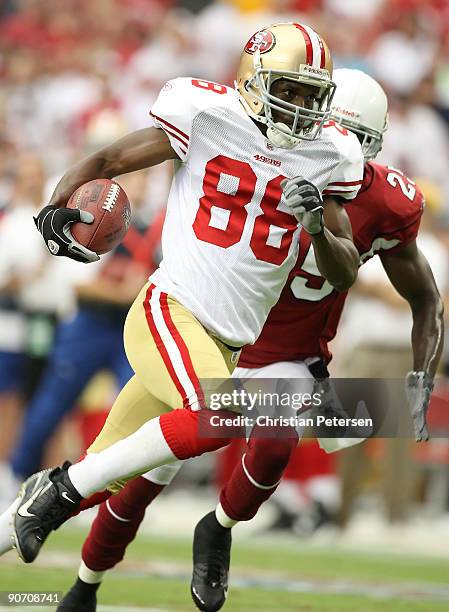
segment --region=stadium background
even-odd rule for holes
[[[381,81],[390,97],[390,125],[379,161],[393,165],[420,182],[427,199],[421,242],[445,299],[449,280],[449,2],[445,0],[317,0],[277,1],[237,0],[224,2],[136,0],[1,0],[0,13],[0,461],[6,462],[13,450],[27,402],[32,397],[53,342],[57,320],[73,317],[79,302],[98,299],[98,286],[112,288],[115,295],[102,298],[125,306],[158,256],[157,235],[170,178],[169,166],[122,180],[132,202],[138,204],[137,225],[151,227],[152,253],[138,254],[125,266],[119,256],[89,267],[49,258],[31,222],[31,214],[43,206],[63,170],[86,153],[148,123],[148,111],[159,89],[169,77],[188,75],[231,84],[242,43],[264,24],[295,19],[311,24],[324,36],[333,53],[335,66],[362,68]],[[362,457],[326,457],[309,441],[300,465],[291,466],[288,482],[252,524],[237,527],[229,610],[375,610],[444,610],[449,604],[449,441],[443,437],[418,447],[411,443],[394,444],[376,441],[366,445]],[[189,540],[195,522],[214,502],[217,484],[226,477],[230,456],[220,458],[204,457],[185,467],[172,487],[147,514],[145,528],[126,561],[101,592],[101,601],[123,611],[128,606],[188,611]],[[409,358],[409,316],[406,305],[389,286],[384,273],[374,261],[360,275],[333,350],[332,373],[336,376],[402,376]],[[13,552],[0,559],[0,590],[67,589],[75,574],[80,544],[92,514],[59,531],[33,568],[21,568]],[[92,383],[46,446],[44,465],[76,458],[101,422],[115,392],[114,381],[106,371]],[[449,418],[444,419],[448,358],[443,357],[435,404],[441,430],[449,430]],[[0,470],[0,492],[5,493],[11,485],[4,462]],[[393,354],[397,374],[382,356]],[[360,470],[360,483],[350,476]]]

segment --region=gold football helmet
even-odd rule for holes
[[[254,119],[267,125],[267,137],[276,147],[291,148],[297,145],[300,140],[313,140],[320,135],[323,124],[329,117],[331,101],[336,87],[332,80],[332,60],[330,52],[325,42],[311,27],[297,23],[278,23],[257,32],[249,39],[242,53],[237,74],[236,87],[245,110]],[[308,106],[293,104],[271,93],[272,84],[279,79],[291,80],[313,87],[313,99]],[[289,119],[285,122],[274,119],[273,112]]]

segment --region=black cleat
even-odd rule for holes
[[[34,561],[47,537],[51,531],[56,529],[74,512],[78,509],[79,503],[82,498],[71,483],[68,474],[69,462],[65,462],[62,468],[48,469],[33,475],[23,484],[19,494],[20,504],[14,517],[13,532],[13,543],[21,559],[28,564]]]
[[[215,512],[211,512],[201,519],[195,528],[193,546],[193,572],[191,584],[191,594],[194,602],[198,609],[204,612],[215,612],[221,609],[226,600],[228,588],[228,577],[230,561],[230,553],[232,540],[231,529],[222,527],[216,519]]]
[[[97,600],[96,593],[101,583],[91,584],[84,582],[78,577],[75,583],[63,598],[57,607],[56,612],[96,612],[97,606]]]

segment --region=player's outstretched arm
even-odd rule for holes
[[[348,290],[354,283],[357,277],[359,262],[359,254],[354,244],[350,220],[343,206],[334,197],[326,196],[323,201],[324,205],[323,219],[324,223],[322,231],[312,236],[312,241],[316,260],[319,271],[336,290],[344,292]]]
[[[157,165],[169,159],[179,159],[176,153],[172,148],[168,138],[163,130],[151,127],[136,131],[99,150],[81,161],[67,171],[57,185],[49,203],[51,206],[64,207],[72,194],[80,185],[97,178],[111,178],[124,174]]]
[[[389,278],[395,288],[409,303],[413,317],[412,340],[413,356],[414,362],[412,371],[407,374],[406,388],[410,411],[413,417],[416,441],[427,440],[429,436],[427,431],[426,420],[426,413],[428,408],[433,387],[433,379],[437,369],[443,346],[444,327],[443,312],[443,304],[430,267],[427,260],[417,247],[415,240],[408,245],[391,253],[386,252],[381,255],[381,260]]]
[[[414,369],[424,371],[433,377],[436,372],[443,345],[443,304],[430,267],[428,261],[418,248],[414,240],[412,243],[391,253],[386,251],[381,256],[382,263],[391,282],[402,297],[407,300],[412,311],[413,319],[412,339],[414,362]]]

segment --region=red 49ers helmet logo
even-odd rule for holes
[[[255,33],[248,41],[244,48],[244,51],[249,54],[253,54],[258,51],[262,54],[267,52],[271,50],[274,46],[276,42],[275,38],[272,32],[268,30],[262,30]]]

